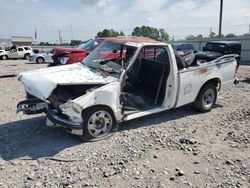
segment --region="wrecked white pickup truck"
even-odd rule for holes
[[[227,55],[213,61],[200,63],[195,60],[195,56],[191,54],[181,57],[173,50],[170,44],[162,43],[156,41],[148,38],[136,37],[119,37],[115,38],[108,38],[97,48],[82,62],[76,64],[42,69],[21,73],[18,78],[23,84],[27,93],[27,100],[20,102],[17,106],[17,112],[22,111],[27,114],[32,114],[41,112],[45,112],[47,116],[48,122],[71,129],[76,129],[83,130],[83,137],[90,139],[103,137],[109,133],[117,123],[145,116],[185,105],[191,103],[198,109],[203,112],[210,111],[216,101],[218,91],[223,87],[233,85],[237,68],[236,55]]]

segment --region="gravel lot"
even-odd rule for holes
[[[24,99],[24,91],[22,86],[15,77],[5,78],[0,78],[0,179],[0,187],[127,187],[246,187],[250,187],[250,66],[241,66],[238,75],[242,80],[237,86],[220,92],[218,98],[216,107],[211,112],[203,114],[197,112],[190,106],[184,107],[121,124],[118,131],[112,136],[104,140],[95,142],[81,143],[72,135],[60,128],[50,128],[45,126],[45,115],[27,116],[15,113],[17,101]],[[0,77],[6,74],[11,75],[25,70],[36,69],[47,65],[28,64],[23,60],[0,61]]]

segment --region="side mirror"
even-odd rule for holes
[[[118,52],[117,49],[114,49],[113,52],[115,54]]]
[[[85,54],[85,56],[86,58],[89,54],[87,51]]]

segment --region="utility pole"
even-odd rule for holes
[[[59,43],[61,46],[62,42],[61,31],[59,30],[58,29],[59,39]]]
[[[73,40],[73,29],[72,22],[70,23],[71,33],[71,40]]]
[[[249,25],[249,36],[250,34],[250,23]]]
[[[222,31],[222,21],[223,7],[223,0],[220,0],[220,12],[219,25],[219,39],[221,37]]]

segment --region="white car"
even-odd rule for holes
[[[3,55],[2,56],[0,55],[2,58],[3,59],[29,59],[29,56],[34,54],[34,53],[31,47],[29,46],[19,46],[15,48],[10,50],[11,51],[5,51],[7,52]]]
[[[50,52],[42,52],[44,53],[40,53],[29,56],[29,62],[32,63],[39,63],[37,64],[46,63],[52,63],[54,62],[52,58],[52,55],[54,55]]]
[[[207,112],[212,109],[216,101],[218,91],[227,86],[232,86],[235,81],[235,75],[237,68],[236,55],[226,55],[215,60],[201,64],[196,64],[195,59],[193,59],[194,64],[187,63],[183,58],[175,54],[170,44],[162,43],[156,41],[148,38],[134,37],[118,37],[114,38],[108,38],[89,55],[82,62],[70,65],[42,69],[26,72],[19,74],[18,78],[25,87],[27,93],[28,100],[20,102],[17,106],[17,112],[22,111],[29,114],[36,113],[44,111],[48,117],[47,125],[59,125],[71,129],[76,129],[81,130],[82,138],[86,139],[101,138],[113,130],[117,123],[126,121],[164,111],[175,108],[191,103],[201,112]]]

